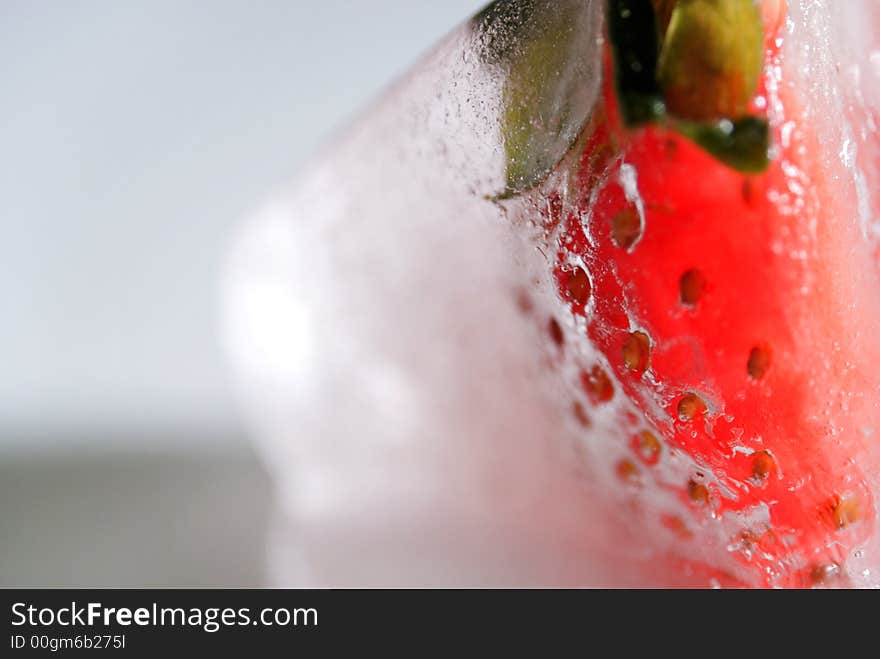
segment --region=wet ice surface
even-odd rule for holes
[[[501,81],[474,56],[470,32],[464,28],[442,45],[308,171],[296,187],[279,195],[244,227],[231,262],[226,285],[228,338],[265,456],[280,485],[290,520],[279,525],[278,574],[283,583],[612,584],[630,577],[608,572],[607,561],[582,560],[604,546],[606,524],[584,493],[573,451],[580,440],[556,394],[559,384],[548,375],[542,332],[519,311],[518,292],[527,287],[537,305],[553,302],[535,291],[548,289],[546,264],[529,240],[512,232],[499,207],[483,198],[504,189],[504,156],[498,126]]]
[[[880,5],[872,0],[861,0],[843,3],[830,0],[790,0],[785,36],[788,84],[802,88],[805,116],[822,119],[819,141],[831,182],[829,189],[849,201],[841,206],[852,210],[851,221],[858,224],[874,255],[873,272],[840,274],[844,288],[857,291],[869,289],[875,285],[876,268],[880,267],[880,199],[877,195],[880,188],[880,139],[877,113],[880,108],[880,69],[876,64],[880,47],[876,27],[880,22]],[[845,568],[851,586],[877,587],[880,583],[880,545],[878,541],[876,496],[880,491],[880,474],[865,469],[868,489],[875,497],[875,519],[865,521],[873,526],[873,534],[865,545],[850,549]],[[848,436],[848,441],[861,442],[861,455],[867,465],[878,464],[880,445],[872,435],[874,429],[860,430],[861,437]],[[829,392],[843,402],[823,411],[829,419],[832,432],[846,420],[851,392]],[[868,403],[873,420],[879,418],[876,393]],[[820,391],[823,383],[814,383]],[[858,336],[853,341],[865,340]]]
[[[559,298],[534,218],[545,198],[534,195],[494,204],[486,198],[505,189],[505,155],[501,134],[503,68],[487,65],[468,26],[445,41],[304,172],[294,187],[278,193],[240,229],[224,280],[226,335],[256,438],[277,484],[283,510],[276,523],[272,551],[275,579],[283,585],[713,585],[705,575],[666,569],[668,556],[704,559],[748,583],[756,582],[726,545],[745,519],[694,519],[674,495],[654,492],[646,515],[629,506],[613,467],[628,448],[618,426],[630,403],[620,396],[592,417],[593,427],[586,432],[571,412],[571,388],[579,363],[603,361]],[[880,69],[869,28],[842,40],[871,3],[792,2],[786,47],[815,86],[813,112],[846,112],[854,118],[827,135],[827,156],[842,158],[860,194],[864,233],[876,236],[874,117],[870,108],[880,107]],[[862,550],[849,564],[859,586],[876,582],[877,556]],[[700,465],[678,453],[663,465],[669,480],[680,480]],[[555,354],[546,329],[550,317],[559,318],[567,345],[564,359]],[[704,525],[699,543],[686,543],[668,527],[676,515],[690,531]],[[853,62],[846,74],[862,84],[839,93],[834,79],[841,60]],[[565,162],[548,186],[565,186]],[[748,513],[754,523],[767,517],[760,506]]]

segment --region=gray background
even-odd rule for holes
[[[452,27],[480,7],[478,0],[171,1],[167,0],[60,2],[0,1],[0,348],[0,585],[253,585],[261,583],[264,527],[271,510],[269,486],[238,419],[216,331],[218,272],[231,228],[272,189],[290,178],[319,143]]]

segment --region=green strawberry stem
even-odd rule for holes
[[[608,0],[608,23],[615,68],[615,81],[622,118],[627,125],[634,126],[650,123],[661,123],[681,133],[726,165],[736,170],[753,173],[763,171],[768,164],[769,132],[766,119],[746,114],[745,110],[754,95],[763,64],[761,52],[763,37],[760,15],[753,0],[651,0]]]
[[[599,3],[580,0],[498,0],[476,15],[472,24],[481,61],[499,72],[502,80],[500,128],[505,154],[505,190],[495,198],[510,197],[530,189],[545,179],[576,141],[593,110],[599,91],[601,75],[600,20]]]

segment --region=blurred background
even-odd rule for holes
[[[260,0],[190,1],[169,0],[63,1],[1,0],[0,5],[0,357],[0,586],[258,586],[264,583],[265,528],[272,511],[271,488],[239,419],[217,332],[217,281],[230,230],[270,192],[291,178],[320,143],[449,30],[481,6],[480,0]]]

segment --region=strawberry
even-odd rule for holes
[[[869,482],[872,432],[880,420],[880,351],[871,331],[880,325],[877,267],[871,246],[861,235],[857,194],[840,159],[825,158],[821,118],[805,111],[809,94],[783,49],[784,2],[764,2],[760,15],[751,0],[610,1],[604,84],[596,110],[577,145],[569,177],[551,176],[532,197],[544,216],[544,242],[573,341],[597,349],[600,355],[579,365],[581,375],[569,384],[581,422],[593,420],[608,430],[602,451],[618,454],[612,474],[643,523],[664,527],[676,554],[720,583],[777,586],[841,585],[847,583],[845,564],[871,534],[876,506]],[[687,23],[696,19],[702,32],[724,40],[710,29],[713,11],[737,16],[740,41],[716,53],[711,43],[696,44]],[[744,142],[705,139],[712,130],[732,131],[746,125],[759,128]],[[725,62],[722,73],[709,80],[690,80],[713,56]],[[726,558],[718,561],[686,545],[715,545]],[[749,33],[759,48],[759,57],[749,50]],[[657,45],[643,45],[657,31]]]

